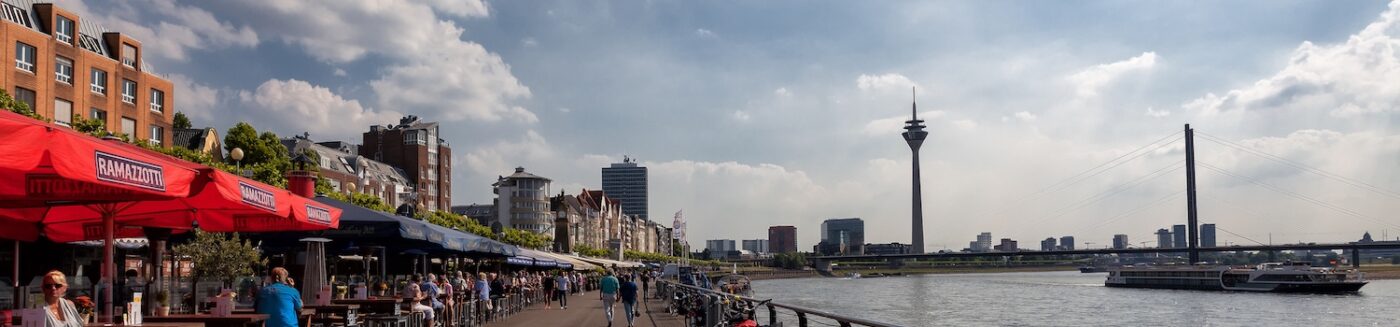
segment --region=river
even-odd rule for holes
[[[755,297],[815,309],[906,326],[1301,326],[1400,326],[1400,280],[1376,280],[1365,286],[1359,294],[1327,295],[1110,288],[1102,286],[1106,273],[1084,274],[1074,271],[1056,272],[920,275],[898,277],[852,279],[834,278],[779,279],[754,281]],[[780,312],[782,320],[794,321]],[[797,326],[791,321],[784,326]]]

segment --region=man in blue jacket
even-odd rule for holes
[[[255,302],[255,312],[269,315],[264,326],[271,327],[299,327],[298,317],[303,305],[298,291],[287,284],[288,271],[280,266],[272,269],[271,274],[272,284],[261,289]]]

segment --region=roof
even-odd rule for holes
[[[174,145],[191,149],[197,149],[203,146],[205,139],[210,133],[211,128],[203,128],[201,129],[176,129],[172,131],[172,141]]]
[[[74,41],[77,46],[89,52],[99,54],[110,59],[117,60],[109,50],[114,48],[114,45],[108,44],[103,35],[107,33],[120,33],[108,29],[100,24],[80,16],[78,23],[78,31]],[[3,19],[28,28],[34,31],[52,36],[52,32],[42,29],[41,20],[34,8],[37,4],[52,4],[51,1],[31,0],[2,0],[5,5]],[[141,60],[140,71],[154,74],[145,60]]]
[[[529,173],[524,171],[524,167],[517,167],[512,175],[505,177],[508,179],[538,179],[548,181],[550,181],[550,179]]]

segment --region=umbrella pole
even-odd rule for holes
[[[19,303],[23,303],[20,297],[21,294],[19,286],[19,276],[20,242],[17,240],[13,241],[14,246],[12,256],[12,290],[16,290],[13,293],[13,301],[14,307],[19,307]]]
[[[99,318],[99,322],[112,322],[114,316],[113,289],[115,285],[115,264],[114,241],[115,237],[114,232],[115,227],[114,218],[114,214],[109,212],[104,212],[103,217],[103,226],[104,238],[102,276],[106,283],[103,293],[104,304],[102,314]]]

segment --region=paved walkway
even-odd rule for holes
[[[571,326],[604,327],[608,325],[601,300],[597,291],[570,296],[568,309],[560,310],[556,301],[555,306],[547,309],[541,304],[534,304],[517,314],[500,321],[485,324],[489,327],[542,326]],[[677,316],[664,312],[664,302],[658,299],[647,299],[638,303],[638,311],[642,311],[642,315],[634,320],[634,327],[683,327],[684,321]],[[614,305],[614,327],[626,327],[627,324],[622,304],[619,302]]]

